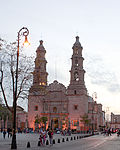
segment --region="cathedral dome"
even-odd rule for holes
[[[48,90],[49,91],[61,91],[65,93],[66,91],[66,87],[62,84],[60,83],[56,80],[54,80],[54,82],[50,84],[49,83]]]

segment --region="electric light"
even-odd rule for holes
[[[31,44],[28,42],[27,36],[25,36],[25,42],[24,40],[23,46],[27,47]]]

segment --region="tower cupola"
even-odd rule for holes
[[[79,41],[79,36],[76,36],[76,40],[74,44],[73,45],[72,50],[73,48],[73,53],[74,55],[78,55],[82,56],[82,51],[83,47],[82,47],[80,42]]]

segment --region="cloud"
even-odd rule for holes
[[[92,57],[88,56],[86,56],[86,60],[85,67],[87,69],[85,69],[87,73],[91,80],[91,83],[97,85],[106,87],[107,90],[111,92],[120,92],[120,85],[118,81],[118,78],[113,70],[111,68],[110,69],[111,65],[109,65],[110,67],[107,67],[106,63],[104,61],[101,56],[96,55]]]

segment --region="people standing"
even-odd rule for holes
[[[111,137],[111,129],[109,128],[107,132],[109,137],[109,134]]]
[[[42,139],[43,139],[42,133],[40,131],[40,137],[39,138],[41,146],[42,145],[43,145]]]
[[[6,133],[5,129],[3,132],[3,137],[5,140]]]
[[[10,135],[10,139],[12,136],[12,129],[10,127],[10,134],[9,132]]]
[[[53,145],[53,132],[50,128],[48,132],[48,133],[50,144],[51,145]]]
[[[8,137],[9,139],[10,133],[10,128],[7,129]]]
[[[41,132],[43,139],[43,145],[45,145],[46,137],[46,132],[43,127],[43,130]]]

